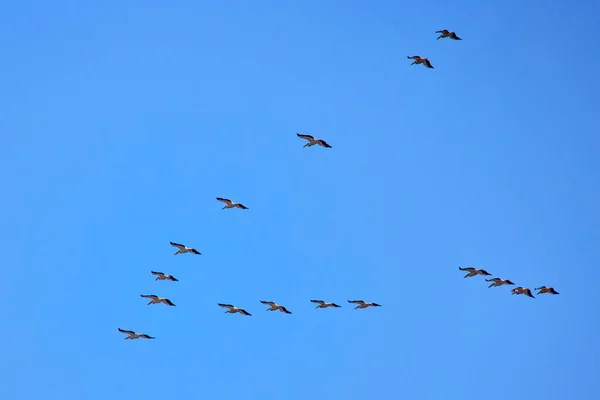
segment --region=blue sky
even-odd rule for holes
[[[166,2],[136,1],[64,1],[7,3],[0,19],[0,107],[2,207],[2,312],[0,381],[5,399],[315,399],[504,399],[517,393],[521,398],[591,399],[600,389],[594,369],[600,356],[597,282],[599,233],[598,138],[599,87],[596,74],[599,6],[591,2],[493,1],[292,1]],[[464,279],[457,266],[475,266],[526,287],[555,286],[561,296],[511,296],[509,287],[488,289],[483,277]],[[305,148],[296,131],[326,139],[334,148]],[[117,327],[152,334],[156,341],[124,341]],[[247,309],[254,316],[225,315],[217,302],[231,303]],[[195,247],[204,254],[175,256],[169,240]],[[170,298],[178,306],[147,305],[142,292]],[[249,210],[222,210],[217,195],[245,203]],[[293,314],[267,313],[260,299],[285,304]],[[380,309],[353,310],[347,299],[380,302]],[[407,54],[429,57],[435,70],[410,65]],[[436,40],[436,29],[454,29],[464,41]],[[310,298],[338,302],[341,309],[315,310]],[[175,275],[180,282],[155,282],[151,269]]]

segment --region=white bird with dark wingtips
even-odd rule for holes
[[[128,337],[125,337],[125,340],[130,339],[136,339],[140,338],[147,339],[155,339],[155,337],[152,337],[146,334],[139,334],[133,331],[128,330],[124,330],[120,328],[117,329],[122,333],[129,335]]]
[[[340,306],[334,303],[329,302],[325,302],[321,300],[309,300],[313,303],[320,304],[315,308],[324,308],[331,307],[338,308],[342,306]]]
[[[178,279],[177,279],[171,275],[165,274],[163,272],[151,271],[152,274],[157,276],[158,277],[154,280],[163,280],[178,281]]]
[[[230,304],[226,304],[218,303],[218,307],[219,306],[223,308],[228,308],[228,310],[224,312],[227,313],[239,313],[243,315],[250,316],[252,315],[245,310],[240,308],[238,308]]]
[[[285,307],[274,302],[266,301],[259,301],[263,304],[268,305],[271,307],[265,311],[274,311],[278,310],[284,313],[288,314],[292,314],[292,313],[288,311]]]
[[[360,309],[366,308],[371,306],[374,307],[381,307],[381,305],[376,303],[366,302],[362,300],[348,300],[348,302],[353,304],[357,304],[357,308],[356,306],[355,309],[362,308]]]
[[[226,204],[222,209],[222,210],[234,208],[236,207],[242,209],[248,209],[247,207],[240,203],[236,203],[232,201],[229,199],[217,197],[216,200],[217,200]]]
[[[170,301],[170,300],[166,298],[162,298],[155,295],[139,295],[143,298],[150,298],[151,300],[147,305],[163,303],[169,306],[175,306],[175,304]]]
[[[182,254],[187,253],[191,253],[199,255],[201,255],[201,253],[196,250],[197,249],[187,247],[187,246],[180,244],[172,242],[170,242],[171,245],[178,248],[178,250],[174,255]]]
[[[304,134],[297,133],[297,136],[304,139],[308,141],[303,147],[310,147],[316,145],[318,145],[327,148],[333,148],[329,144],[322,139],[318,138],[316,140],[313,136]]]

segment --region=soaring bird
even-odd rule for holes
[[[269,305],[271,307],[265,311],[274,311],[278,310],[284,313],[288,314],[292,314],[292,313],[288,311],[285,307],[274,302],[266,301],[259,301],[263,304]]]
[[[362,308],[360,309],[366,308],[371,306],[374,307],[381,307],[381,305],[376,303],[368,302],[366,302],[362,300],[348,300],[349,303],[357,304],[357,308],[356,306],[355,309]]]
[[[515,294],[518,295],[524,294],[529,297],[534,298],[535,298],[532,294],[531,290],[528,288],[519,287],[511,289],[512,294],[515,295]]]
[[[175,306],[175,304],[170,301],[170,300],[166,298],[162,298],[155,295],[139,295],[143,298],[148,298],[152,300],[146,305],[163,303],[169,306]]]
[[[499,278],[494,278],[490,279],[486,279],[487,282],[494,282],[487,287],[490,288],[494,286],[498,287],[504,285],[513,285],[515,284],[511,281],[507,279],[506,280]]]
[[[157,276],[158,277],[154,280],[163,280],[178,281],[178,279],[177,279],[171,275],[165,274],[163,272],[151,271],[152,274]]]
[[[188,253],[188,252],[191,253],[199,255],[201,255],[202,254],[195,249],[194,248],[190,248],[184,245],[172,242],[170,242],[171,245],[178,248],[178,251],[173,255]]]
[[[540,286],[542,287],[536,288],[533,290],[539,290],[538,295],[547,293],[548,294],[558,295],[560,293],[556,291],[555,290],[553,287]]]
[[[425,67],[433,69],[434,68],[428,59],[429,58],[424,58],[416,55],[414,56],[407,56],[408,59],[412,59],[414,60],[412,64],[410,65],[417,64],[423,64]]]
[[[331,307],[337,308],[342,307],[334,303],[329,302],[325,302],[321,300],[309,300],[313,303],[315,303],[320,304],[315,308],[324,308]]]
[[[451,32],[445,29],[442,30],[436,31],[436,33],[440,33],[440,35],[437,39],[450,37],[449,38],[451,39],[456,40],[463,40],[457,36],[455,32]]]
[[[463,268],[459,267],[459,270],[464,271],[468,271],[468,272],[464,277],[464,278],[476,276],[477,275],[490,276],[491,274],[486,271],[482,269],[470,268]]]
[[[303,147],[310,147],[316,144],[323,147],[328,148],[333,148],[329,144],[322,139],[318,138],[316,139],[312,136],[310,135],[297,133],[297,136],[304,139],[308,141]]]
[[[125,337],[125,340],[130,339],[136,339],[140,338],[147,339],[155,339],[155,337],[152,337],[146,334],[139,334],[133,331],[128,330],[124,330],[120,328],[117,329],[120,331],[120,332],[128,335],[128,337]]]
[[[243,315],[250,316],[252,315],[245,310],[240,308],[238,308],[230,304],[224,304],[218,303],[218,307],[219,306],[223,308],[228,308],[228,310],[224,312],[227,313],[239,313]]]
[[[237,203],[233,202],[229,199],[217,197],[216,200],[223,202],[226,204],[222,209],[222,210],[227,209],[234,208],[236,207],[242,209],[248,209],[247,207],[240,203]]]

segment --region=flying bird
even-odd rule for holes
[[[187,247],[187,246],[180,244],[172,242],[170,242],[171,245],[178,248],[178,250],[174,255],[182,254],[187,253],[191,253],[199,255],[201,255],[201,253],[196,250],[197,249]]]
[[[125,337],[125,340],[130,339],[136,339],[140,338],[147,339],[155,339],[155,337],[152,337],[146,334],[139,334],[133,331],[128,330],[124,330],[120,328],[117,329],[120,331],[120,332],[128,335],[128,337]]]
[[[515,284],[511,281],[507,279],[506,280],[499,278],[494,278],[490,279],[486,279],[487,282],[494,282],[487,287],[490,288],[494,286],[498,287],[504,285],[513,285]]]
[[[548,293],[546,294],[551,294],[556,295],[560,294],[559,292],[555,291],[556,290],[552,287],[540,286],[542,287],[536,288],[533,290],[538,290],[540,291],[536,294],[538,295]]]
[[[456,40],[463,40],[457,36],[455,32],[451,32],[445,29],[442,30],[436,31],[436,33],[440,33],[440,35],[437,39],[450,37],[449,38],[451,39]]]
[[[175,306],[175,304],[170,301],[170,300],[166,298],[162,298],[155,295],[139,295],[143,298],[150,298],[151,300],[147,305],[163,303],[169,306]]]
[[[528,288],[519,287],[511,289],[512,295],[520,295],[524,294],[529,297],[534,298],[535,298],[532,294],[531,290]]]
[[[227,313],[239,313],[243,315],[251,316],[252,315],[245,310],[240,308],[238,308],[230,304],[224,304],[218,303],[218,307],[219,306],[223,308],[228,308],[228,310],[224,312]]]
[[[248,209],[247,207],[240,203],[237,203],[233,202],[229,199],[217,197],[216,200],[223,202],[226,204],[222,209],[222,210],[227,209],[234,208],[236,207],[242,209]]]
[[[361,309],[366,308],[371,306],[374,307],[381,307],[381,305],[376,303],[368,302],[366,302],[362,300],[348,300],[349,303],[357,304],[358,305],[354,308],[356,309],[361,308]]]
[[[308,141],[303,147],[310,147],[316,144],[323,147],[328,148],[333,148],[329,144],[322,139],[318,138],[316,140],[313,136],[304,134],[297,133],[297,136],[304,139]]]
[[[459,267],[459,270],[464,271],[468,271],[468,272],[464,277],[464,278],[471,277],[478,275],[486,276],[490,276],[491,274],[486,271],[482,269],[470,268],[463,268]]]
[[[171,275],[165,274],[163,272],[151,271],[152,274],[157,276],[158,277],[154,280],[163,280],[178,281],[178,279],[177,279]]]
[[[263,304],[269,305],[271,307],[265,311],[274,311],[278,310],[284,313],[288,314],[292,314],[292,313],[288,311],[285,307],[274,302],[266,301],[259,301]]]
[[[433,69],[434,68],[428,59],[429,58],[424,58],[416,55],[414,56],[407,56],[408,59],[412,59],[414,60],[412,64],[410,65],[417,64],[423,64],[425,67]]]
[[[315,308],[324,308],[331,307],[337,308],[342,307],[334,303],[329,302],[325,302],[321,300],[309,300],[313,303],[315,303],[320,304]]]

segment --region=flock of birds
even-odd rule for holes
[[[316,145],[326,148],[333,148],[325,140],[306,134],[297,133],[298,137],[307,141],[304,148]],[[242,308],[237,307],[231,304],[218,303],[217,306],[227,309],[224,313],[233,314],[237,313],[247,316],[252,316],[249,312]],[[126,339],[156,339],[148,334],[118,328],[118,331],[127,335]],[[150,299],[147,305],[163,303],[168,306],[176,305],[169,299],[150,294],[151,295],[139,295],[143,298]],[[236,208],[247,210],[246,206],[226,198],[218,197],[215,199],[225,204],[222,210]],[[170,244],[178,249],[174,255],[189,253],[197,255],[202,254],[195,249],[178,243],[170,242]],[[279,311],[286,314],[292,314],[286,307],[271,301],[264,301],[259,302],[268,306],[267,311]],[[491,276],[488,272],[482,269],[458,267],[460,271],[468,271],[464,278],[473,277],[478,275]],[[381,304],[360,300],[348,300],[348,303],[356,304],[355,309],[364,309],[370,307],[381,307]],[[406,57],[414,60],[411,65],[421,64],[428,68],[434,68],[428,58],[416,55]],[[444,29],[435,32],[440,34],[436,39],[448,38],[455,40],[462,40],[455,32]],[[485,280],[491,283],[488,288],[515,284],[507,279],[493,278]],[[510,290],[513,295],[524,295],[535,298],[529,288],[519,286]],[[310,300],[310,302],[317,304],[316,308],[326,308],[330,307],[337,308],[342,307],[336,303],[319,300]],[[179,281],[174,276],[156,271],[151,271],[157,280]],[[538,290],[537,295],[544,294],[560,294],[552,287],[542,286],[533,290]]]

